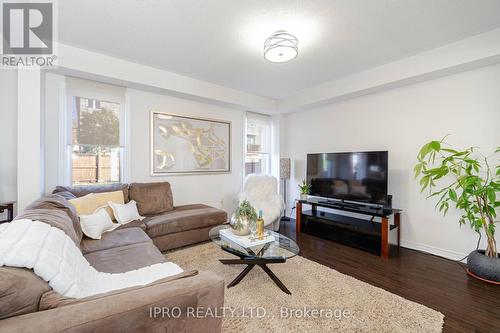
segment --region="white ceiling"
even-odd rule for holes
[[[285,98],[301,90],[335,79],[480,33],[500,27],[500,0],[251,0],[93,0],[59,0],[59,38],[61,42],[174,72],[180,74],[267,97]],[[263,41],[275,31],[286,29],[299,38],[299,56],[293,61],[282,64],[270,64],[262,58]]]

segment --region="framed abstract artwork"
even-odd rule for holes
[[[229,173],[231,169],[231,122],[165,113],[152,110],[150,116],[151,148],[150,152],[151,162],[151,175],[165,175],[207,173]]]

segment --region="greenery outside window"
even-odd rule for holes
[[[118,103],[77,96],[71,96],[71,139],[70,143],[71,155],[71,181],[72,185],[81,185],[115,183],[120,182],[122,178],[121,158],[122,154],[120,143],[120,104]]]

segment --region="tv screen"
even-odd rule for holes
[[[307,154],[307,181],[311,186],[310,195],[343,200],[363,202],[377,204],[387,204],[387,198],[388,151],[375,151],[373,152],[351,152]]]

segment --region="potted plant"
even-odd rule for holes
[[[257,214],[255,210],[251,205],[249,201],[243,200],[240,204],[231,218],[231,222],[230,223],[233,229],[233,233],[237,235],[247,235],[250,233],[251,229],[255,224],[257,219]]]
[[[307,200],[308,198],[308,194],[309,194],[311,189],[311,185],[307,183],[305,179],[304,179],[300,185],[299,183],[300,196],[300,200]]]
[[[416,178],[420,178],[421,191],[428,189],[430,197],[438,197],[436,208],[445,215],[448,211],[449,207],[453,206],[461,211],[462,215],[459,221],[460,225],[468,223],[477,233],[486,235],[487,245],[485,250],[476,250],[470,253],[467,259],[468,273],[473,276],[489,282],[500,283],[500,259],[497,249],[495,237],[495,220],[500,202],[497,195],[500,190],[500,165],[497,158],[500,151],[500,146],[491,156],[486,157],[477,152],[476,148],[472,147],[462,150],[451,149],[443,140],[439,141],[432,141],[424,145],[418,154],[418,162],[414,169]],[[495,157],[497,165],[492,165],[492,161]],[[438,182],[446,184],[438,187]]]

